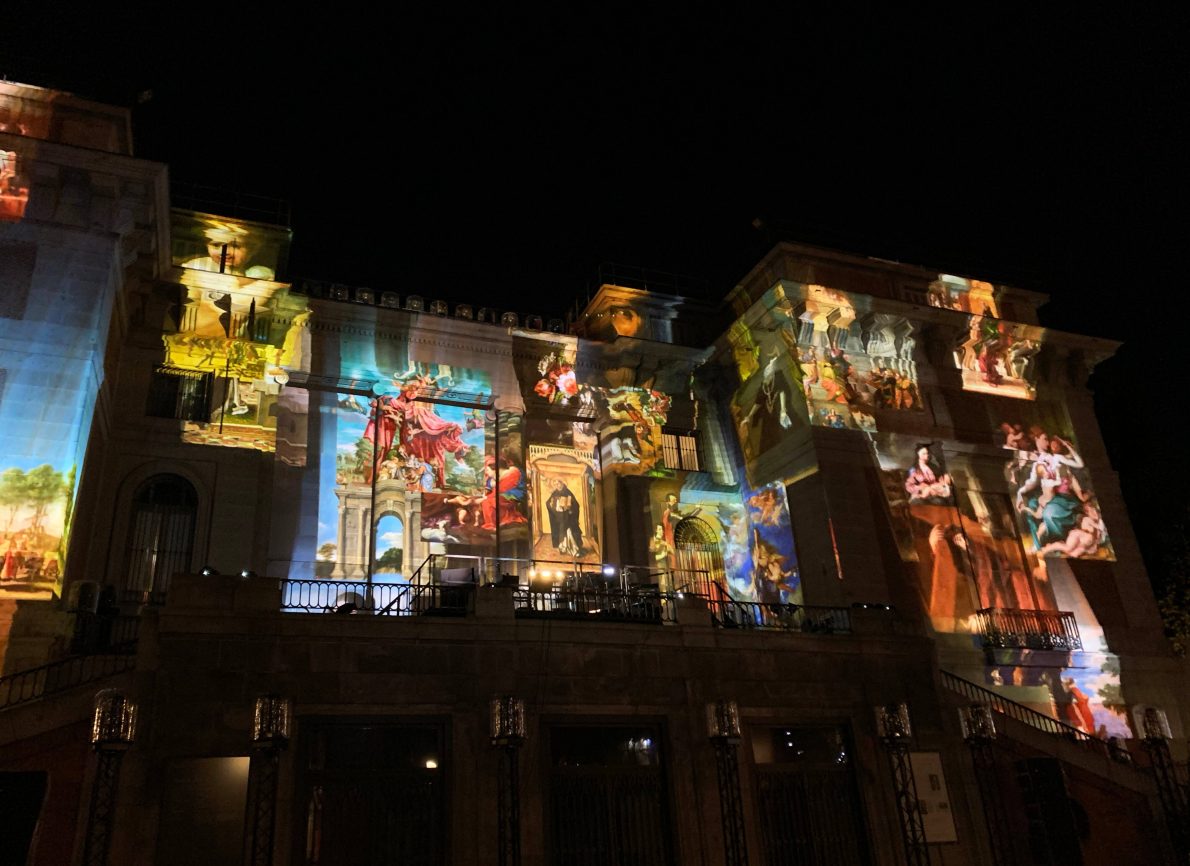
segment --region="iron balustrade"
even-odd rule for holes
[[[945,671],[941,671],[942,681],[947,688],[975,703],[986,704],[996,712],[1044,732],[1076,742],[1107,756],[1108,748],[1106,741],[1055,719],[1050,716],[1008,699],[995,692]]]
[[[1074,651],[1082,649],[1082,643],[1074,616],[1071,612],[1018,609],[989,608],[977,611],[976,620],[984,646],[994,648],[1025,648],[1039,650]]]
[[[128,643],[110,648],[110,652],[103,654],[75,656],[53,662],[34,668],[0,677],[0,709],[5,709],[108,677],[135,668],[135,639]]]
[[[443,586],[435,584],[416,585],[404,584],[371,584],[360,581],[287,579],[282,582],[282,611],[287,612],[325,613],[402,616],[433,614],[464,614],[470,609],[471,595],[469,586]]]
[[[849,634],[851,630],[850,613],[844,608],[810,606],[794,604],[751,602],[722,599],[708,601],[712,620],[718,627],[759,630],[778,630],[822,634]]]
[[[674,605],[670,597],[655,591],[633,589],[626,591],[615,589],[577,589],[550,588],[546,589],[516,589],[513,594],[515,615],[519,617],[542,617],[571,619],[653,623],[676,622]]]
[[[133,615],[105,614],[81,610],[75,612],[75,621],[70,650],[72,655],[90,655],[108,653],[125,653],[134,651],[139,633],[140,617]]]

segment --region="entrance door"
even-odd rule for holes
[[[711,598],[718,598],[711,585],[717,584],[724,589],[724,565],[717,534],[708,523],[696,517],[687,517],[677,523],[674,530],[674,543],[676,563],[674,579],[674,590],[688,592]]]
[[[302,778],[298,788],[298,814],[305,818],[297,830],[303,836],[294,847],[294,862],[308,866],[369,866],[388,862],[405,866],[442,866],[447,862],[444,742],[441,728],[433,724],[327,721],[303,724],[299,756]]]

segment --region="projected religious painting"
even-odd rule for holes
[[[1041,556],[1098,559],[1115,559],[1108,533],[1083,459],[1069,435],[1061,435],[1053,424],[1046,426],[1015,418],[1001,423],[1000,432],[1002,447],[1015,453],[1004,468],[1021,531],[1031,549]]]
[[[374,571],[399,574],[410,565],[410,540],[446,543],[483,543],[492,537],[485,525],[485,479],[493,472],[486,456],[486,418],[482,408],[460,405],[459,395],[491,392],[486,373],[440,365],[415,364],[390,376],[384,387],[387,393],[370,398],[355,394],[320,395],[319,424],[321,443],[317,549],[321,561],[332,561],[331,578],[360,579],[367,575],[369,542],[374,531],[378,546],[371,552]],[[376,526],[369,526],[370,515],[375,514]]]
[[[303,466],[307,402],[300,388],[281,394],[291,372],[310,370],[309,312],[303,298],[289,293],[287,284],[273,282],[288,233],[278,229],[238,223],[206,215],[182,212],[174,213],[174,259],[181,269],[178,285],[163,289],[169,302],[169,320],[164,340],[164,363],[154,376],[149,413],[184,420],[183,441],[277,452],[282,462]]]
[[[1041,348],[1041,328],[1013,323],[983,315],[971,315],[968,320],[968,326],[955,351],[955,362],[962,375],[963,388],[969,391],[1028,400],[1036,398],[1036,358]]]
[[[671,400],[669,396],[650,389],[630,387],[593,389],[594,402],[597,408],[597,425],[602,448],[602,466],[605,471],[626,475],[645,474],[665,468],[662,458],[662,428],[666,422]]]
[[[6,150],[0,147],[0,221],[17,221],[23,217],[28,203],[29,195],[29,183],[21,156],[16,150]]]
[[[989,283],[941,273],[928,287],[926,298],[929,305],[933,307],[958,311],[988,317],[996,317],[1000,316],[998,301],[994,287]]]
[[[532,556],[536,562],[599,563],[602,556],[600,495],[596,455],[588,450],[562,446],[530,444],[528,450],[528,478],[531,495]]]

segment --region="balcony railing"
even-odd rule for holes
[[[282,582],[282,610],[287,612],[352,614],[391,616],[440,615],[463,615],[471,609],[473,585],[456,585],[368,584],[361,581],[327,580],[299,580],[287,579]]]
[[[647,591],[634,588],[627,591],[614,589],[570,590],[551,588],[542,590],[518,589],[513,592],[515,614],[519,617],[535,617],[646,623],[676,622],[673,602],[671,598],[656,591]]]
[[[1082,642],[1073,613],[1035,610],[989,608],[978,611],[975,618],[984,646],[992,648],[1024,648],[1036,650],[1073,651],[1082,649]]]
[[[70,650],[72,655],[88,655],[134,651],[139,631],[140,617],[135,615],[105,614],[80,610],[75,612],[75,623]]]
[[[847,634],[851,632],[850,614],[846,608],[821,607],[792,604],[764,603],[721,599],[709,601],[712,621],[721,628],[777,630],[819,634]]]

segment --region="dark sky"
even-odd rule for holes
[[[810,241],[1051,293],[1042,323],[1126,342],[1093,379],[1106,437],[1142,539],[1150,547],[1190,479],[1182,429],[1189,405],[1178,332],[1187,312],[1180,254],[1187,233],[1187,14],[1089,9],[955,11],[913,18],[896,8],[749,16],[734,6],[717,18],[600,8],[585,15],[434,12],[393,5],[383,17],[339,17],[327,6],[306,17],[289,6],[250,12],[230,7],[196,8],[180,19],[174,4],[91,10],[68,18],[52,4],[18,0],[8,18],[0,75],[129,106],[148,89],[153,97],[134,111],[138,155],[169,162],[173,178],[283,197],[291,202],[295,241],[290,272],[402,292],[558,314],[607,261],[700,276],[722,295],[767,248],[751,221],[758,216]]]

